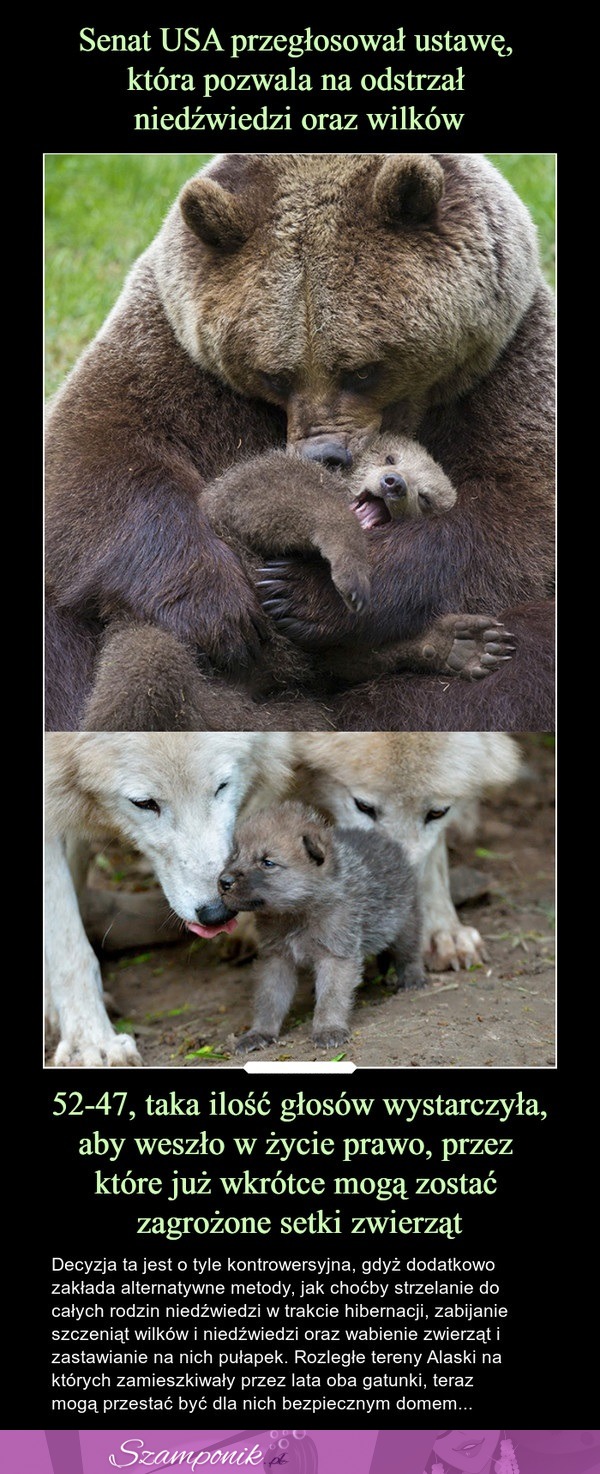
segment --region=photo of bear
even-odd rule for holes
[[[157,235],[131,269],[121,297],[56,394],[49,409],[47,459],[47,725],[50,730],[550,730],[553,726],[553,363],[551,294],[540,268],[535,229],[526,206],[486,156],[464,154],[270,155],[216,155],[184,185]],[[422,516],[351,512],[335,497],[383,433],[421,447],[453,491],[446,505]],[[294,522],[294,512],[318,497],[340,511],[340,546],[346,530],[362,569],[358,590],[341,588],[329,552]],[[238,505],[246,493],[256,508],[254,528],[223,533],[223,507]],[[285,537],[270,510],[285,511]],[[77,187],[76,155],[67,184]]]

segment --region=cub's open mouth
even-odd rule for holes
[[[370,528],[385,524],[392,520],[390,512],[382,497],[374,496],[370,491],[364,490],[351,505],[351,509],[357,517],[363,527]]]

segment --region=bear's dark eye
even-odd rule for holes
[[[263,868],[269,869],[276,868],[276,862],[266,856],[263,856],[260,862]]]
[[[130,801],[133,805],[142,810],[147,810],[160,815],[160,806],[153,798],[142,800],[131,799]]]
[[[376,821],[378,816],[377,811],[375,807],[355,797],[354,800],[355,805],[358,810],[366,815],[374,821]]]
[[[431,496],[424,492],[418,492],[418,499],[421,506],[425,508],[430,508],[432,505],[432,500]]]
[[[395,456],[390,454],[385,457],[385,464],[392,465],[396,465],[396,460]]]
[[[365,365],[357,369],[344,371],[341,376],[341,388],[355,392],[361,392],[373,386],[380,374],[380,366],[377,364]]]
[[[261,373],[260,377],[266,390],[274,396],[285,400],[289,395],[291,386],[289,377],[284,374],[273,374]]]
[[[216,790],[214,795],[215,797],[227,787],[229,780],[223,780],[218,786]]]
[[[425,819],[425,824],[442,819],[449,811],[450,805],[437,809],[432,809],[427,812]]]

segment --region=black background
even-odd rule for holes
[[[555,35],[551,24],[540,25],[539,34],[529,35],[522,23],[509,25],[504,9],[480,15],[476,23],[434,18],[421,8],[368,10],[364,24],[348,13],[333,23],[302,9],[290,19],[281,17],[278,24],[255,11],[241,12],[235,25],[223,25],[221,13],[191,8],[187,11],[165,11],[154,23],[143,11],[131,20],[122,11],[86,10],[71,27],[53,17],[43,44],[48,100],[44,116],[45,152],[113,152],[243,151],[306,152],[375,151],[386,146],[399,151],[437,150],[554,152],[552,137],[566,99]],[[217,93],[205,105],[199,92],[127,91],[127,70],[178,72],[278,73],[293,63],[282,53],[245,53],[232,62],[226,52],[162,53],[159,43],[160,26],[199,26],[201,38],[213,25],[224,48],[235,32],[302,34],[309,24],[314,33],[393,33],[402,25],[407,36],[404,53],[310,53],[293,61],[298,71],[311,73],[315,90],[311,93]],[[204,132],[135,132],[132,119],[137,112],[180,112],[186,103],[206,111],[254,112],[265,103],[280,113],[288,102],[295,111],[388,111],[394,104],[466,114],[460,131],[374,132],[363,123],[357,132],[277,132],[219,131],[218,137]],[[321,97],[316,89],[321,72],[349,72],[353,81],[366,71],[382,72],[389,63],[394,71],[450,72],[462,64],[467,75],[464,92],[410,93],[331,93]],[[495,52],[415,53],[409,37],[414,33],[446,33],[502,34],[513,48],[512,56],[500,59]],[[81,52],[79,30],[94,27],[96,36],[151,32],[153,45],[151,53]]]
[[[31,983],[33,1002],[26,1050],[19,1051],[13,1086],[6,1084],[8,1158],[5,1196],[7,1293],[11,1427],[52,1427],[46,1396],[48,1282],[51,1257],[169,1256],[322,1257],[482,1257],[496,1259],[511,1317],[503,1338],[505,1368],[493,1377],[493,1406],[478,1401],[482,1421],[494,1421],[498,1404],[507,1423],[573,1426],[590,1419],[593,1366],[586,1350],[596,1325],[595,1080],[586,985],[570,948],[562,981],[558,1071],[359,1072],[342,1083],[358,1095],[513,1095],[518,1089],[538,1098],[549,1112],[545,1125],[525,1119],[489,1133],[515,1136],[516,1155],[499,1166],[500,1190],[494,1199],[438,1200],[431,1212],[463,1212],[468,1231],[457,1241],[412,1238],[271,1240],[183,1239],[172,1245],[132,1234],[137,1200],[92,1196],[90,1166],[77,1159],[73,1143],[81,1133],[81,1122],[52,1118],[52,1101],[57,1090],[83,1090],[87,1102],[110,1090],[126,1089],[131,1099],[168,1092],[202,1097],[218,1085],[236,1095],[249,1087],[246,1075],[226,1070],[99,1072],[96,1078],[79,1071],[42,1072],[39,1058],[38,987]],[[24,263],[35,313],[39,273],[29,249],[39,223],[42,161],[44,152],[172,152],[193,150],[358,151],[365,149],[557,152],[565,196],[569,193],[570,154],[561,148],[566,104],[560,68],[566,59],[548,23],[534,37],[502,16],[481,19],[473,29],[503,33],[514,49],[511,59],[455,54],[417,58],[418,70],[450,70],[462,64],[467,72],[467,91],[433,96],[437,109],[467,113],[460,133],[285,133],[135,133],[129,120],[133,111],[178,110],[196,94],[130,94],[125,91],[126,66],[198,71],[203,56],[83,54],[79,50],[79,25],[94,26],[99,33],[157,30],[158,24],[215,26],[222,41],[229,32],[215,15],[193,10],[159,16],[157,23],[109,11],[87,10],[73,26],[52,14],[39,45],[39,87],[27,93],[27,108],[40,101],[39,148],[29,154],[32,230],[13,269]],[[364,28],[353,19],[326,25],[306,16],[275,27],[282,30],[387,31],[402,23],[408,32],[469,29],[466,24],[386,11],[380,20],[370,11]],[[273,1099],[303,1089],[312,1096],[332,1094],[331,1078],[294,1077],[278,1082],[265,1079]],[[299,71],[359,70],[358,59],[340,54],[296,59]],[[229,1202],[230,1212],[304,1211],[303,1200]],[[291,63],[283,55],[238,60],[238,70],[280,71]],[[368,107],[420,106],[419,95],[369,94]],[[139,1113],[138,1134],[183,1134],[182,1122],[162,1120],[156,1133]],[[254,110],[253,96],[214,98],[212,108]],[[467,1122],[428,1122],[428,1132],[478,1134]],[[317,1418],[321,1426],[359,1426],[365,1418],[332,1413]],[[40,809],[40,786],[27,781],[35,832]],[[230,29],[265,31],[273,26],[250,16]],[[379,58],[400,72],[415,60],[399,53]],[[325,1135],[346,1135],[348,1123],[329,1119],[321,1125]],[[298,95],[280,94],[257,99],[278,108]],[[355,1211],[384,1213],[397,1206],[370,1202]],[[322,107],[349,109],[352,103],[334,95]],[[33,652],[39,652],[39,625],[33,600]],[[102,1131],[105,1117],[89,1114],[87,1128]],[[365,1121],[364,1134],[378,1134],[375,1113]],[[214,70],[235,70],[235,65],[216,55]],[[327,1159],[314,1159],[309,1169],[325,1173]],[[306,110],[320,111],[322,104],[306,94]],[[419,1426],[419,1415],[409,1414],[403,1426]],[[126,1134],[117,1121],[104,1134]],[[226,1124],[216,1117],[211,1126],[220,1135]],[[391,1120],[384,1118],[380,1134],[390,1134]],[[189,1121],[191,1135],[207,1121]],[[131,1427],[132,1414],[113,1421]],[[151,1426],[153,1414],[144,1412],[141,1423]],[[153,1425],[164,1428],[165,1418],[157,1413]]]
[[[498,1406],[510,1410],[509,1424],[549,1425],[560,1403],[560,1426],[574,1426],[589,1403],[594,1369],[578,1350],[590,1310],[593,1274],[591,1185],[585,1181],[586,1144],[578,1102],[566,1100],[565,1075],[551,1070],[505,1071],[358,1071],[352,1076],[295,1076],[282,1079],[214,1069],[205,1071],[157,1070],[101,1072],[57,1071],[44,1075],[49,1150],[52,1155],[52,1202],[40,1245],[35,1301],[39,1306],[39,1373],[36,1377],[42,1426],[69,1426],[69,1415],[51,1413],[44,1396],[50,1341],[43,1307],[62,1303],[48,1296],[52,1255],[68,1258],[119,1257],[179,1258],[348,1258],[360,1268],[362,1258],[488,1258],[497,1261],[495,1274],[453,1274],[436,1277],[500,1280],[499,1303],[508,1306],[510,1316],[501,1322],[503,1367],[484,1379],[472,1401],[482,1422],[493,1421]],[[167,1205],[164,1198],[95,1195],[95,1169],[123,1177],[127,1167],[169,1178],[172,1168],[188,1174],[252,1171],[273,1174],[282,1163],[273,1157],[241,1157],[232,1149],[226,1156],[163,1159],[123,1155],[116,1164],[77,1156],[80,1136],[197,1136],[205,1128],[213,1136],[311,1135],[316,1126],[323,1136],[423,1136],[431,1146],[443,1136],[513,1137],[513,1157],[453,1159],[441,1172],[485,1177],[492,1168],[499,1182],[496,1197],[436,1197],[388,1201],[267,1196],[238,1198],[216,1192]],[[298,1236],[186,1236],[176,1241],[135,1233],[138,1215],[255,1215],[305,1214],[320,1207],[331,1212],[336,1206],[348,1221],[350,1214],[461,1214],[466,1231],[458,1238],[392,1234]],[[369,1116],[304,1117],[280,1127],[276,1108],[268,1118],[209,1116],[208,1096],[221,1088],[234,1097],[266,1088],[273,1103],[302,1091],[311,1098],[347,1094],[377,1099]],[[419,1118],[410,1128],[387,1114],[380,1102],[384,1096],[510,1097],[519,1090],[537,1098],[548,1119],[513,1117],[503,1126],[496,1117]],[[418,1161],[359,1157],[345,1168],[325,1157],[293,1158],[283,1168],[298,1175],[410,1175],[438,1169]],[[127,1090],[127,1107],[137,1110],[135,1123],[91,1110],[51,1120],[56,1091],[81,1091],[85,1105],[97,1102],[106,1090]],[[145,1117],[145,1096],[165,1096],[173,1089],[180,1098],[197,1097],[203,1110],[200,1117]],[[378,1427],[430,1426],[430,1413],[376,1414]],[[316,1416],[320,1426],[363,1426],[365,1416],[331,1412]],[[143,1413],[144,1426],[165,1427],[165,1413]],[[130,1427],[133,1414],[110,1413],[110,1425]],[[231,1279],[294,1278],[288,1274],[232,1274]],[[243,1413],[247,1426],[263,1427],[264,1414]],[[223,1280],[223,1272],[189,1277]],[[51,1325],[68,1329],[72,1322],[55,1319]],[[165,1366],[157,1371],[207,1370]],[[414,1322],[372,1321],[384,1327]],[[461,1373],[461,1368],[439,1366],[437,1371]],[[461,1321],[445,1320],[437,1324],[460,1327]],[[102,1278],[72,1274],[62,1278]],[[388,1372],[411,1370],[389,1365]],[[448,1387],[438,1395],[457,1395]],[[335,1373],[335,1366],[314,1370]]]

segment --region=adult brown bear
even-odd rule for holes
[[[156,239],[133,268],[117,305],[53,402],[48,435],[48,726],[58,729],[80,726],[100,659],[104,683],[90,726],[287,725],[281,706],[236,700],[240,678],[260,665],[261,644],[271,623],[304,651],[343,652],[344,686],[331,677],[327,722],[343,728],[542,729],[553,725],[551,576],[553,557],[553,356],[551,300],[539,270],[533,223],[510,187],[481,155],[236,155],[219,157],[185,187]],[[455,508],[429,523],[391,523],[370,532],[371,598],[367,613],[347,611],[323,563],[291,560],[273,566],[259,591],[250,585],[234,553],[215,534],[202,510],[202,487],[236,463],[284,443],[290,448],[280,496],[299,499],[316,461],[341,466],[381,428],[417,436],[459,490]],[[515,656],[477,684],[403,672],[348,686],[348,651],[367,652],[418,633],[437,615],[459,611],[501,617],[517,637]],[[319,725],[310,691],[293,702],[294,725]],[[272,457],[248,471],[272,490]]]

